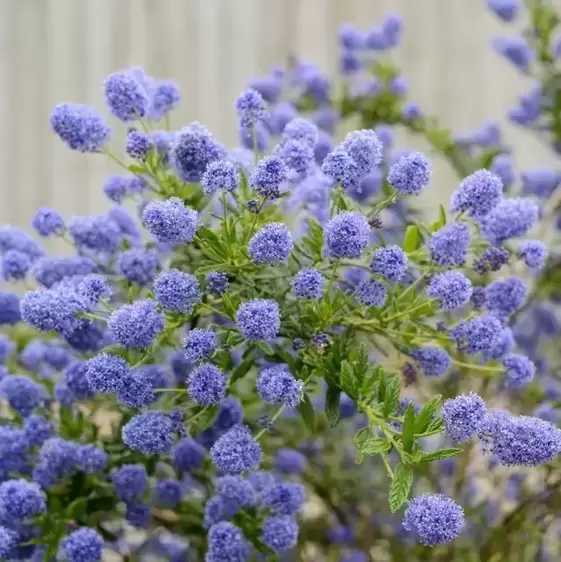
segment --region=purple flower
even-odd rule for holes
[[[86,105],[72,104],[63,104],[56,106],[51,115],[50,120],[51,127],[61,140],[73,150],[77,150],[81,152],[99,152],[109,139],[111,135],[111,131],[105,124],[97,112],[91,107]]]
[[[321,172],[331,180],[331,185],[341,184],[345,190],[351,188],[356,182],[357,170],[357,166],[355,162],[346,151],[341,148],[336,148],[326,155],[322,163]]]
[[[211,356],[214,352],[217,346],[217,341],[214,332],[210,329],[202,329],[196,328],[187,332],[183,344],[186,358],[190,361],[194,362],[202,360]]]
[[[18,521],[38,515],[46,511],[46,498],[45,494],[35,482],[31,482],[21,479],[4,481],[0,486],[0,508],[8,517]]]
[[[157,251],[151,249],[137,248],[133,248],[120,253],[117,258],[117,270],[119,274],[125,277],[128,281],[142,285],[147,285],[153,281],[160,264]]]
[[[385,277],[388,281],[397,282],[402,278],[406,270],[408,261],[405,252],[398,246],[389,246],[384,248],[380,248],[374,251],[370,265],[373,272]]]
[[[291,408],[296,408],[302,399],[303,393],[303,382],[295,379],[291,373],[285,368],[281,366],[273,366],[262,371],[257,378],[256,386],[260,397],[266,402],[270,404],[283,404]]]
[[[485,216],[481,223],[481,232],[489,241],[495,244],[500,244],[506,240],[511,238],[520,237],[526,234],[538,220],[538,206],[532,201],[525,198],[514,198],[512,199],[503,199],[489,214]]]
[[[286,448],[282,448],[277,451],[274,460],[274,468],[279,472],[286,474],[299,474],[304,471],[306,464],[306,457],[300,452],[294,449]]]
[[[535,55],[527,41],[524,37],[518,36],[511,37],[495,37],[492,41],[492,48],[514,65],[516,68],[525,73],[529,71],[530,67],[534,60]]]
[[[511,387],[518,388],[522,387],[528,384],[534,377],[536,369],[534,364],[527,356],[511,354],[505,357],[502,362],[506,370],[506,384]]]
[[[549,253],[545,244],[539,240],[526,240],[521,243],[517,252],[517,256],[521,259],[523,259],[526,266],[535,271],[540,271],[545,265]]]
[[[255,299],[241,304],[236,313],[236,325],[246,339],[255,341],[258,340],[271,340],[276,337],[280,329],[280,311],[278,303],[272,300],[264,299]]]
[[[177,133],[172,142],[169,152],[169,158],[179,177],[186,182],[196,183],[200,182],[202,177],[210,163],[217,160],[224,160],[227,156],[227,152],[223,145],[217,142],[207,128],[199,122],[194,122],[189,125]]]
[[[61,541],[60,550],[68,562],[101,562],[102,558],[102,550],[104,542],[102,537],[98,532],[91,528],[83,527],[73,532]]]
[[[428,241],[428,247],[432,262],[440,266],[450,267],[462,265],[465,263],[466,256],[471,240],[470,232],[468,226],[462,223],[451,223],[446,225],[434,233]]]
[[[73,363],[64,370],[63,375],[63,382],[74,395],[77,400],[86,400],[91,399],[94,395],[94,393],[90,387],[87,376],[87,363],[82,361]]]
[[[475,219],[481,219],[490,213],[501,202],[503,185],[499,177],[487,170],[478,170],[465,178],[460,184],[456,191],[452,195],[450,208],[452,212],[469,212]]]
[[[45,400],[45,390],[43,386],[29,378],[22,375],[11,375],[0,380],[0,394],[8,403],[13,410],[23,417],[28,417],[34,409],[42,405]]]
[[[490,172],[500,178],[505,189],[507,189],[512,186],[516,179],[516,172],[515,172],[513,159],[510,154],[498,154],[493,160],[490,168]]]
[[[387,295],[386,287],[380,282],[374,279],[370,279],[360,282],[356,290],[356,300],[361,303],[371,307],[381,308],[385,303]]]
[[[432,173],[430,163],[424,155],[415,151],[414,153],[403,156],[392,165],[388,174],[387,179],[388,183],[398,191],[403,194],[410,195],[417,195],[429,184]]]
[[[299,529],[297,524],[292,517],[286,516],[269,516],[264,520],[262,528],[262,542],[277,553],[286,552],[295,546],[297,542]]]
[[[165,115],[175,108],[179,103],[181,98],[179,86],[175,83],[170,81],[160,81],[153,86],[150,92],[149,115],[150,119],[158,121],[162,119]]]
[[[223,399],[226,393],[226,379],[223,373],[216,366],[209,364],[202,364],[190,374],[187,385],[190,397],[197,403],[203,405],[216,405]]]
[[[271,155],[261,159],[253,171],[250,178],[250,184],[258,194],[264,197],[274,199],[278,197],[280,193],[280,185],[288,179],[288,169],[283,160],[279,156]]]
[[[118,356],[105,353],[102,353],[88,360],[85,365],[85,377],[87,381],[88,388],[92,391],[101,393],[116,392],[121,388],[124,382],[130,373],[130,368],[127,362],[122,358]]]
[[[220,295],[226,291],[229,285],[228,279],[226,274],[222,272],[209,272],[206,278],[207,286],[207,290],[211,293],[216,295]]]
[[[31,266],[31,260],[27,254],[14,250],[10,250],[3,255],[2,260],[1,269],[4,279],[8,281],[15,280],[15,281],[24,279]]]
[[[149,99],[143,83],[138,79],[138,75],[132,69],[111,74],[107,77],[104,83],[104,88],[105,102],[111,113],[119,119],[125,122],[133,121],[145,117],[147,113],[149,105]]]
[[[148,154],[149,150],[153,147],[154,143],[151,137],[147,134],[133,129],[127,134],[126,150],[127,154],[132,158],[141,160],[145,160]]]
[[[240,474],[249,470],[259,465],[261,461],[262,455],[261,447],[253,438],[248,428],[242,425],[237,425],[218,438],[210,450],[211,459],[220,471],[226,474]]]
[[[250,546],[244,537],[242,531],[230,522],[219,522],[211,527],[208,533],[208,551],[205,558],[206,562],[224,562],[228,561],[237,562],[246,562],[249,558],[250,550]]]
[[[488,271],[496,271],[500,270],[502,266],[508,263],[510,256],[509,252],[505,248],[499,247],[491,247],[485,249],[481,256],[478,260],[474,260],[474,270],[482,274]]]
[[[25,302],[20,313],[20,299],[16,293],[0,291],[0,325],[12,325],[17,323],[23,318],[25,322],[37,321],[41,324],[40,313],[41,315],[40,308],[35,309],[35,303]],[[41,296],[36,300],[42,300]],[[25,314],[23,311],[25,308]],[[51,328],[47,328],[49,331]]]
[[[191,313],[196,305],[200,303],[201,297],[200,290],[196,276],[174,269],[170,269],[160,273],[154,282],[153,289],[155,297],[160,305],[168,310],[185,314]]]
[[[293,244],[290,232],[285,224],[281,223],[268,223],[262,227],[254,234],[249,243],[248,248],[248,252],[254,263],[259,264],[269,264],[273,265],[286,262],[292,250]]]
[[[359,258],[368,245],[370,238],[370,229],[367,218],[362,214],[355,212],[346,211],[337,215],[328,222],[324,231],[324,252],[326,256],[333,258]]]
[[[164,201],[152,201],[146,205],[142,213],[142,220],[145,226],[150,232],[159,242],[179,244],[186,244],[192,241],[195,235],[197,229],[198,215],[196,211],[188,208],[183,204],[182,200],[176,197],[173,197]]]
[[[382,158],[382,146],[374,130],[364,129],[363,130],[351,131],[345,138],[340,147],[347,152],[356,164],[358,176],[362,177],[370,173],[380,165]]]
[[[63,233],[65,229],[64,221],[61,215],[56,210],[48,208],[41,208],[37,210],[32,221],[32,226],[41,236],[48,237],[54,235],[59,235]]]
[[[475,393],[471,392],[469,394],[457,396],[456,398],[446,400],[442,408],[442,416],[446,434],[457,443],[462,443],[472,439],[482,425],[486,414],[486,408],[483,399]]]
[[[426,377],[437,377],[446,373],[452,364],[451,358],[446,351],[440,348],[432,346],[424,346],[413,351],[411,355],[416,361]]]
[[[299,299],[319,300],[323,295],[327,281],[325,277],[314,268],[310,268],[301,271],[294,276],[291,281],[292,290]]]
[[[414,532],[419,542],[426,546],[435,546],[449,543],[459,536],[465,525],[464,510],[451,499],[439,494],[423,494],[413,498],[410,502],[403,519],[403,527],[408,531]]]
[[[491,410],[488,414],[483,425],[479,430],[479,436],[484,445],[486,450],[496,458],[500,464],[507,466],[538,466],[550,462],[561,452],[561,430],[553,424],[535,417],[523,416],[515,416],[504,410]]]
[[[237,191],[240,179],[239,172],[235,164],[226,160],[217,160],[210,163],[207,167],[205,172],[202,177],[201,182],[205,195],[208,197],[212,196],[216,191],[229,192],[231,193]]]
[[[282,135],[280,145],[282,146],[290,141],[303,141],[312,147],[316,144],[318,133],[317,128],[310,120],[298,117],[289,122],[285,127]]]
[[[512,22],[516,17],[519,11],[522,7],[522,4],[520,0],[487,0],[487,4],[489,9],[495,13],[502,21],[507,22]]]
[[[147,475],[145,467],[140,464],[128,464],[120,466],[118,469],[113,470],[111,474],[111,480],[115,490],[116,494],[119,499],[128,503],[139,500],[145,495],[148,487]]]
[[[264,504],[271,509],[274,514],[281,515],[292,515],[298,513],[303,507],[305,500],[305,489],[301,484],[294,482],[278,482],[264,489],[262,495]]]
[[[466,276],[459,272],[453,271],[448,271],[442,273],[436,274],[432,279],[426,290],[427,294],[432,297],[438,299],[442,308],[449,310],[457,309],[462,307],[470,300],[473,289],[471,281]]]
[[[257,124],[266,120],[268,115],[265,102],[261,94],[257,91],[253,89],[247,89],[238,96],[235,105],[236,112],[240,121],[240,128],[250,130],[257,125]]]
[[[451,337],[455,340],[460,349],[471,355],[483,352],[491,352],[499,342],[502,335],[503,329],[501,323],[497,318],[487,315],[482,315],[463,322],[454,327],[450,332]]]
[[[68,226],[69,232],[76,246],[81,250],[87,249],[97,252],[104,252],[111,253],[115,252],[122,238],[122,234],[116,223],[107,215],[92,216],[86,216],[76,217],[71,220]]]
[[[489,312],[499,317],[504,317],[509,316],[521,308],[526,299],[528,292],[527,286],[522,279],[515,277],[511,277],[504,281],[496,281],[490,284],[486,289],[486,306]]]
[[[206,452],[204,448],[197,442],[191,439],[185,438],[180,441],[175,447],[172,452],[171,457],[173,464],[178,470],[190,472],[199,468],[203,464]]]
[[[170,418],[164,413],[155,411],[150,411],[135,416],[122,427],[122,439],[125,445],[146,454],[160,454],[169,452],[173,443],[173,424]]]
[[[140,300],[129,305],[125,305],[114,311],[110,316],[107,324],[108,334],[118,343],[126,347],[133,349],[142,349],[150,347],[159,333],[164,329],[164,320],[163,316],[157,309],[155,302],[152,300]]]

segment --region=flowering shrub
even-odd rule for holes
[[[534,275],[546,267],[548,244],[530,237],[533,226],[547,222],[539,190],[514,193],[510,157],[491,126],[470,143],[460,143],[405,99],[406,81],[377,55],[398,45],[402,22],[393,14],[365,34],[347,25],[340,30],[341,70],[348,78],[342,101],[332,98],[330,81],[313,66],[298,63],[290,71],[255,80],[235,103],[243,149],[228,150],[198,121],[178,131],[169,130],[169,113],[181,99],[178,88],[134,68],[111,74],[103,86],[110,113],[131,127],[120,157],[110,146],[111,130],[94,109],[69,103],[54,108],[51,128],[70,149],[110,156],[124,167],[127,175],[110,177],[102,188],[114,205],[104,215],[63,218],[53,209],[39,209],[31,223],[38,236],[66,239],[74,254],[50,258],[36,239],[14,226],[0,229],[3,277],[24,284],[26,293],[0,292],[0,394],[4,402],[0,441],[0,555],[1,559],[99,561],[109,549],[129,560],[153,556],[171,560],[241,561],[248,560],[501,560],[520,549],[531,561],[544,553],[543,538],[560,503],[559,456],[561,440],[557,411],[542,399],[544,372],[517,336],[546,281]],[[421,222],[410,200],[431,188],[431,164],[424,154],[391,150],[396,123],[422,134],[449,158],[461,177],[448,205]],[[514,41],[496,43],[497,50],[526,72],[537,52]],[[338,119],[356,113],[364,126],[337,139],[334,134]],[[503,20],[511,20],[521,8],[516,1],[488,3]],[[548,9],[530,5],[546,26]],[[536,41],[549,45],[549,35],[539,27]],[[136,216],[121,204],[137,204]]]

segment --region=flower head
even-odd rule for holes
[[[387,291],[385,285],[374,279],[370,279],[360,282],[356,290],[356,297],[357,301],[368,306],[380,308],[384,305],[387,297]]]
[[[196,328],[186,333],[184,341],[184,346],[185,354],[188,360],[194,362],[210,357],[217,347],[217,341],[213,330]]]
[[[426,377],[437,377],[446,373],[451,366],[452,362],[450,357],[446,351],[438,347],[430,346],[424,346],[413,351],[411,354],[418,364]]]
[[[457,396],[456,398],[446,400],[442,408],[442,416],[446,434],[456,442],[462,443],[471,439],[477,432],[483,423],[486,412],[485,404],[482,398],[471,391],[469,394]]]
[[[225,395],[226,391],[226,379],[224,375],[218,368],[211,364],[202,364],[190,374],[188,381],[188,389],[190,397],[197,403],[203,405],[213,405],[218,404]]]
[[[451,499],[439,494],[423,494],[411,500],[404,516],[403,525],[406,530],[414,532],[420,542],[426,546],[435,546],[449,543],[459,536],[465,525],[464,510]]]
[[[141,285],[147,285],[153,281],[160,264],[157,251],[151,249],[137,248],[133,248],[118,254],[117,261],[117,271],[129,281]]]
[[[297,406],[302,399],[303,393],[303,383],[295,379],[291,373],[281,366],[273,366],[262,371],[257,378],[257,390],[261,398],[266,402],[270,404],[282,404],[293,408]]]
[[[122,441],[130,448],[146,454],[160,454],[169,452],[173,443],[173,424],[171,419],[166,414],[156,411],[149,411],[135,416],[122,427]]]
[[[469,212],[475,219],[480,219],[487,215],[498,205],[502,198],[503,184],[499,177],[487,170],[478,170],[464,179],[460,184],[457,190],[452,194],[451,201],[451,212]]]
[[[105,353],[102,353],[90,359],[85,364],[85,376],[88,387],[91,391],[104,393],[109,392],[117,392],[130,372],[129,364],[122,358],[118,356]]]
[[[388,281],[397,282],[402,278],[406,271],[408,260],[403,250],[398,246],[387,246],[389,247],[380,248],[374,251],[370,265],[373,272],[385,277]]]
[[[517,277],[511,277],[503,281],[495,281],[486,287],[486,306],[489,312],[499,317],[504,317],[509,316],[518,310],[525,302],[528,292],[526,284],[523,280]]]
[[[45,494],[35,482],[31,482],[21,479],[4,481],[0,486],[0,509],[10,517],[17,521],[20,521],[39,514],[46,511],[46,498]]]
[[[260,160],[251,175],[250,180],[251,185],[259,195],[267,198],[274,199],[278,197],[280,193],[280,187],[288,178],[288,169],[283,159],[278,156],[271,155],[265,157]]]
[[[137,74],[132,69],[110,74],[106,79],[104,83],[104,92],[106,105],[112,114],[124,122],[128,122],[140,119],[146,116],[149,105],[149,99],[144,85]]]
[[[128,503],[141,499],[145,494],[148,488],[148,483],[146,470],[144,466],[140,464],[129,464],[121,466],[111,472],[111,481],[115,489],[115,493],[119,499]]]
[[[45,390],[42,385],[27,377],[22,375],[11,375],[0,380],[0,394],[8,403],[13,410],[23,417],[28,417],[34,409],[42,405],[46,399]]]
[[[125,305],[117,309],[110,315],[107,326],[108,332],[116,342],[126,347],[133,349],[139,349],[148,348],[154,341],[157,335],[163,330],[164,324],[164,320],[163,316],[157,309],[155,301],[151,300],[139,300],[129,305]]]
[[[73,150],[77,150],[81,152],[99,152],[109,139],[111,135],[111,131],[105,124],[97,112],[91,106],[75,104],[65,104],[56,106],[51,115],[50,120],[51,127],[61,140]]]
[[[485,216],[481,222],[481,232],[492,244],[500,244],[509,239],[524,236],[538,220],[538,208],[536,204],[529,199],[516,197],[512,199],[504,199]]]
[[[348,133],[340,147],[347,152],[356,164],[358,176],[361,177],[365,176],[378,167],[382,159],[382,145],[374,131],[369,129],[363,129]]]
[[[175,196],[164,201],[152,201],[146,205],[142,213],[142,221],[151,234],[160,242],[178,244],[186,244],[192,241],[195,235],[198,224],[198,216],[197,212],[186,207],[180,199]]]
[[[240,178],[238,168],[232,162],[225,160],[215,160],[208,165],[201,179],[201,184],[205,194],[208,197],[212,196],[216,191],[229,192],[234,192],[238,189]]]
[[[414,153],[403,156],[392,165],[388,174],[387,180],[389,184],[401,193],[408,195],[417,195],[429,184],[432,173],[430,163],[424,155],[415,151]]]
[[[534,364],[527,356],[512,354],[505,356],[502,362],[506,370],[506,384],[511,387],[519,388],[528,384],[534,377],[536,369]]]
[[[205,560],[208,562],[225,562],[229,561],[236,562],[246,562],[249,558],[250,547],[241,530],[230,522],[223,521],[215,524],[210,529],[208,533],[208,551]]]
[[[363,215],[357,212],[346,211],[337,215],[329,221],[325,227],[324,234],[324,251],[326,256],[333,258],[359,258],[368,245],[370,238],[370,229],[367,218]]]
[[[540,271],[545,265],[549,253],[545,244],[539,240],[526,240],[521,243],[518,249],[517,254],[518,257],[523,260],[527,267],[535,271]]]
[[[194,275],[175,269],[170,269],[160,273],[155,280],[153,286],[154,295],[159,304],[166,309],[172,311],[187,314],[191,313],[195,307],[201,301],[201,295],[199,285],[197,279]]]
[[[59,235],[63,233],[65,229],[65,225],[64,220],[60,214],[56,210],[47,208],[39,208],[37,211],[32,220],[32,226],[41,236],[46,237],[54,235]]]
[[[454,327],[450,332],[451,337],[455,340],[460,349],[471,355],[483,352],[491,352],[499,342],[503,332],[503,328],[500,321],[495,317],[488,315],[482,315],[463,322]]]
[[[277,482],[265,489],[262,495],[264,504],[271,509],[274,514],[281,515],[292,515],[298,513],[303,507],[305,500],[305,492],[304,488],[301,484],[294,482]]]
[[[207,290],[211,293],[216,295],[220,295],[227,290],[229,285],[228,278],[226,274],[222,272],[209,272],[206,278],[207,286]]]
[[[441,228],[432,235],[428,242],[428,248],[430,253],[431,261],[436,265],[450,267],[459,266],[464,264],[471,240],[469,228],[466,224],[456,222],[448,224]]]
[[[101,562],[102,558],[102,550],[104,542],[102,537],[98,532],[91,528],[83,527],[73,532],[61,541],[60,549],[68,562]]]
[[[260,465],[262,454],[261,448],[258,443],[254,440],[248,428],[242,425],[236,425],[224,434],[215,442],[210,451],[211,458],[213,462],[219,470],[226,474],[240,474]]]
[[[292,517],[286,516],[268,516],[263,523],[262,532],[262,539],[263,543],[273,550],[278,553],[284,552],[291,549],[297,544],[299,527]]]
[[[261,228],[254,234],[249,243],[248,250],[250,256],[256,264],[273,264],[286,263],[293,246],[292,237],[286,225],[282,223],[268,223]]]
[[[294,276],[291,281],[292,290],[298,298],[303,299],[318,300],[323,296],[327,281],[325,277],[314,268],[310,268],[301,271]]]
[[[277,336],[280,326],[280,311],[278,303],[272,300],[266,299],[255,299],[241,304],[236,313],[236,324],[246,339],[251,340],[270,340]]]
[[[149,118],[155,120],[160,120],[177,106],[180,101],[181,97],[179,86],[175,83],[171,81],[159,81],[153,85],[149,94]]]
[[[195,470],[201,466],[204,461],[206,451],[200,444],[193,440],[188,438],[185,438],[178,442],[172,451],[171,458],[174,466],[179,470],[189,472]]]
[[[445,309],[449,310],[461,308],[470,300],[473,289],[471,281],[466,276],[459,272],[455,271],[447,271],[434,276],[426,290],[428,295],[439,300],[441,306]]]

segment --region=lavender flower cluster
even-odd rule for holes
[[[0,435],[0,559],[101,561],[109,550],[127,559],[154,556],[171,560],[242,561],[305,558],[326,549],[329,560],[369,560],[379,548],[406,560],[428,559],[415,544],[440,548],[447,559],[482,540],[469,488],[470,455],[476,446],[490,466],[556,471],[561,445],[558,410],[546,400],[530,413],[519,396],[534,395],[547,378],[520,320],[531,307],[551,336],[559,331],[554,313],[534,302],[537,275],[547,269],[549,245],[528,236],[543,217],[541,187],[514,193],[510,156],[504,148],[485,160],[485,147],[502,145],[490,125],[473,141],[440,147],[462,175],[447,207],[425,225],[415,214],[409,199],[430,190],[431,163],[423,153],[395,151],[392,125],[400,123],[435,140],[419,107],[406,101],[406,81],[394,68],[372,63],[400,44],[403,22],[393,13],[365,33],[350,25],[339,29],[340,69],[349,84],[342,103],[334,96],[331,81],[314,65],[300,62],[257,79],[234,102],[241,146],[230,151],[199,121],[170,132],[169,116],[180,100],[179,87],[133,68],[110,74],[103,86],[108,113],[128,125],[123,176],[111,176],[102,188],[112,206],[102,215],[65,218],[53,209],[39,209],[30,224],[39,236],[71,240],[74,255],[52,258],[34,237],[15,227],[0,228],[0,253],[4,280],[22,284],[23,292],[0,291],[0,395],[4,406]],[[113,155],[111,128],[92,107],[65,103],[52,110],[51,129],[71,150]],[[523,71],[534,58],[514,41],[501,41],[494,47]],[[489,0],[489,7],[505,22],[522,10],[518,2]],[[345,112],[361,114],[363,127],[336,141]],[[480,551],[490,560],[501,534],[490,532]],[[556,182],[537,173],[523,176],[526,185]],[[499,392],[513,411],[493,407]],[[131,525],[144,537],[140,545],[130,539]],[[540,502],[556,496],[549,487]]]

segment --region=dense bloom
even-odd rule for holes
[[[482,398],[471,391],[469,394],[457,396],[456,398],[446,400],[442,408],[442,416],[446,433],[450,438],[459,443],[462,443],[471,439],[477,432],[483,423],[486,412],[485,404]]]
[[[216,295],[220,295],[225,292],[229,285],[228,278],[226,274],[222,272],[209,272],[206,278],[207,286],[207,290],[212,293]]]
[[[39,514],[46,511],[46,498],[45,494],[35,482],[29,482],[22,479],[16,480],[8,480],[0,484],[0,509],[10,517],[16,520],[22,520]]]
[[[249,340],[270,340],[277,336],[280,326],[280,311],[278,303],[272,300],[266,299],[256,299],[242,303],[239,307],[236,313],[236,325],[242,333],[245,338]]]
[[[402,249],[398,246],[389,246],[384,248],[380,248],[374,251],[370,265],[370,268],[376,273],[384,277],[391,282],[398,282],[404,275],[408,262],[407,257]]]
[[[122,381],[122,383],[116,392],[119,402],[129,408],[141,408],[150,404],[156,400],[156,397],[150,380],[143,373],[140,369],[129,373]]]
[[[551,461],[561,452],[561,430],[554,425],[541,419],[527,416],[516,416],[504,410],[491,410],[485,418],[485,422],[479,430],[479,436],[487,450],[497,459],[500,464],[508,466],[538,466]]]
[[[414,532],[421,543],[426,546],[434,546],[449,543],[459,536],[465,525],[464,513],[462,508],[451,499],[439,494],[423,494],[411,500],[404,516],[403,525],[406,530]]]
[[[537,271],[541,270],[545,265],[548,255],[548,250],[545,244],[539,240],[529,240],[521,242],[517,252],[517,256],[524,261],[525,264],[531,269]]]
[[[293,291],[300,299],[306,299],[317,300],[321,298],[324,292],[327,281],[325,277],[314,268],[310,268],[301,271],[292,278],[291,285]]]
[[[235,192],[238,188],[240,178],[238,169],[232,162],[225,160],[217,160],[210,163],[207,167],[205,172],[202,177],[201,182],[205,195],[208,197],[212,196],[216,191],[229,192]]]
[[[386,287],[380,282],[374,279],[370,279],[360,282],[356,289],[356,297],[357,301],[368,306],[380,308],[384,305],[387,295]]]
[[[265,121],[268,116],[265,102],[261,94],[257,91],[250,88],[241,93],[236,100],[235,107],[240,123],[241,128],[250,130],[259,123]]]
[[[333,258],[359,258],[368,245],[370,237],[370,229],[367,218],[362,214],[355,212],[346,211],[337,215],[328,222],[324,231],[324,251],[326,256]]]
[[[142,285],[146,285],[152,282],[160,265],[158,255],[155,250],[139,248],[135,248],[119,253],[117,260],[117,271],[129,281]]]
[[[198,281],[195,276],[175,269],[170,269],[160,273],[154,282],[153,287],[155,297],[159,304],[166,309],[184,314],[189,314],[200,301],[201,297]]]
[[[348,133],[340,147],[347,152],[356,164],[358,176],[362,177],[370,173],[379,166],[382,159],[382,145],[377,135],[373,130],[363,129]]]
[[[181,471],[190,471],[195,470],[203,464],[206,452],[203,446],[191,439],[185,438],[178,442],[172,451],[171,458],[174,466]]]
[[[460,349],[471,355],[483,352],[491,352],[499,342],[502,335],[503,329],[501,323],[497,318],[487,315],[482,315],[460,323],[451,330],[450,334],[455,341]]]
[[[148,348],[154,341],[157,336],[162,330],[164,326],[164,322],[163,315],[157,310],[155,301],[151,300],[139,300],[130,305],[125,305],[117,309],[110,315],[107,326],[108,332],[115,341],[124,346],[129,348],[136,349]]]
[[[196,183],[200,182],[202,177],[210,163],[216,160],[222,160],[226,158],[227,152],[223,145],[217,142],[207,128],[199,122],[194,122],[189,125],[178,132],[172,141],[169,152],[169,158],[179,176],[183,181]]]
[[[56,106],[51,115],[50,122],[52,129],[69,148],[83,152],[99,152],[109,139],[111,135],[111,131],[105,124],[97,112],[91,107],[86,105],[72,104],[63,104]]]
[[[452,212],[469,212],[475,219],[480,219],[489,214],[489,212],[497,206],[501,200],[502,196],[503,184],[499,177],[487,170],[478,170],[464,179],[460,184],[458,188],[452,195],[450,208]]]
[[[102,252],[113,253],[117,249],[122,237],[121,232],[117,224],[113,221],[109,215],[89,215],[87,216],[75,217],[68,223],[68,230],[77,248],[81,250],[91,250],[95,252]]]
[[[294,408],[300,403],[303,395],[303,382],[295,379],[291,373],[281,366],[273,366],[262,371],[257,378],[257,390],[261,398],[266,402],[272,404],[285,404],[286,406]]]
[[[122,429],[122,439],[125,444],[132,449],[140,451],[146,454],[168,453],[171,448],[173,443],[173,424],[171,419],[165,413],[154,411],[150,411],[134,416]]]
[[[440,348],[432,346],[424,346],[424,347],[414,350],[411,354],[418,364],[425,376],[432,377],[437,377],[443,375],[450,368],[452,363],[450,357],[446,351]]]
[[[113,470],[111,474],[111,480],[116,494],[119,499],[128,503],[141,499],[145,494],[148,488],[147,474],[144,466],[140,464],[123,465],[117,469]]]
[[[299,474],[304,471],[306,464],[306,458],[304,454],[294,449],[286,448],[282,448],[278,450],[274,459],[274,468],[279,472],[285,474]]]
[[[277,553],[284,552],[292,548],[296,545],[298,538],[298,526],[294,519],[288,516],[271,516],[264,519],[262,531],[262,540],[266,545]]]
[[[142,160],[146,159],[149,151],[153,146],[153,140],[148,134],[133,129],[129,131],[127,136],[126,147],[125,149],[128,155],[132,158]]]
[[[153,85],[150,92],[149,115],[150,119],[156,120],[160,120],[168,113],[176,107],[180,101],[181,96],[179,86],[175,83],[171,81],[159,81]]]
[[[305,492],[304,488],[301,484],[294,482],[278,482],[263,490],[262,497],[266,506],[270,508],[273,513],[280,515],[292,515],[298,513],[303,507],[305,500]]]
[[[286,225],[282,223],[268,223],[261,228],[254,234],[249,243],[248,250],[250,256],[256,264],[273,264],[286,263],[293,246],[292,237]]]
[[[104,82],[104,92],[106,104],[112,114],[124,122],[130,122],[145,117],[147,113],[149,104],[149,99],[145,87],[136,74],[132,70],[117,72],[109,75]]]
[[[186,333],[184,341],[184,347],[186,358],[191,361],[199,361],[209,357],[213,353],[217,346],[217,341],[214,332],[210,329],[204,329],[196,328]]]
[[[34,298],[30,297],[31,302],[27,301],[24,305],[22,301],[20,312],[20,299],[16,293],[0,291],[0,325],[10,324],[14,324],[18,322],[22,319],[26,322],[32,323],[34,321],[42,323],[40,318],[41,314],[38,308],[34,307],[43,297]]]
[[[486,306],[489,312],[499,317],[509,316],[518,310],[525,302],[528,292],[526,284],[523,280],[517,277],[511,277],[503,281],[496,281],[490,284],[486,289]]]
[[[180,199],[176,197],[172,197],[164,201],[152,201],[146,205],[142,213],[142,220],[145,226],[154,237],[160,242],[178,244],[186,244],[192,241],[195,235],[198,224],[198,216],[197,212],[186,207]]]
[[[53,424],[42,416],[34,414],[26,418],[24,425],[24,433],[30,444],[35,445],[41,445],[53,434]]]
[[[389,171],[387,179],[389,184],[401,193],[408,195],[417,195],[429,184],[432,173],[430,163],[424,155],[415,151],[414,153],[403,156],[392,165]]]
[[[102,558],[103,539],[99,533],[92,528],[83,527],[73,532],[69,535],[61,542],[60,549],[68,562],[101,562]]]
[[[205,558],[205,562],[245,562],[249,559],[250,547],[241,530],[230,522],[219,522],[212,526],[208,533],[208,551]]]
[[[516,197],[512,199],[504,199],[490,212],[484,217],[481,223],[481,232],[488,240],[494,244],[500,244],[506,240],[513,238],[524,236],[538,220],[538,208],[536,204],[529,199]]]
[[[485,249],[480,258],[474,261],[474,269],[478,272],[482,274],[488,271],[498,271],[500,268],[508,263],[510,256],[509,252],[505,248],[493,246]]]
[[[431,260],[435,265],[450,267],[459,266],[465,263],[467,252],[470,245],[471,239],[469,227],[462,223],[450,223],[437,231],[432,235],[428,242],[428,247],[430,254]]]
[[[240,474],[249,470],[259,465],[261,461],[262,455],[261,447],[253,438],[248,428],[242,425],[236,425],[224,434],[215,442],[210,451],[211,458],[213,462],[219,470],[226,474]]]
[[[3,255],[0,269],[5,280],[9,281],[14,279],[15,281],[24,279],[31,266],[31,260],[27,254],[14,250],[10,250]]]
[[[260,160],[251,175],[250,180],[251,185],[259,195],[268,198],[273,199],[278,197],[280,193],[280,187],[288,178],[288,169],[284,161],[280,157],[273,155],[264,157]]]
[[[432,279],[426,290],[428,295],[439,300],[441,306],[445,309],[451,310],[461,308],[470,300],[473,289],[471,281],[462,273],[455,271],[448,271],[442,273],[436,274]]]
[[[67,367],[63,373],[63,380],[66,385],[78,400],[86,400],[93,397],[94,393],[90,387],[87,376],[87,363],[83,362],[76,362]]]
[[[40,208],[36,212],[32,221],[32,226],[40,235],[45,237],[62,234],[65,229],[65,225],[64,220],[60,214],[56,210],[48,208]]]
[[[226,379],[223,373],[216,367],[210,364],[203,364],[191,373],[188,380],[188,389],[190,397],[197,403],[203,405],[211,405],[218,404],[225,395],[226,391]]]
[[[346,151],[339,147],[328,153],[322,161],[321,170],[324,175],[330,179],[331,186],[340,183],[346,189],[350,187],[356,183],[357,167],[356,163]]]
[[[533,379],[536,369],[534,364],[527,356],[511,354],[506,356],[502,361],[506,371],[506,384],[511,387],[522,387],[529,383]]]
[[[45,401],[44,387],[38,383],[27,377],[22,375],[11,375],[0,380],[0,395],[9,403],[10,407],[23,417],[29,416],[35,408],[39,407]]]
[[[123,384],[123,382],[130,373],[130,368],[126,361],[121,357],[105,353],[101,353],[87,361],[85,365],[85,375],[87,380],[88,388],[95,392],[117,392]]]
[[[0,558],[8,559],[10,553],[16,546],[20,540],[20,536],[17,532],[7,528],[3,526],[0,526]]]
[[[159,506],[167,508],[173,508],[177,506],[183,497],[183,490],[180,482],[174,479],[163,479],[158,481],[154,490],[154,501]]]

